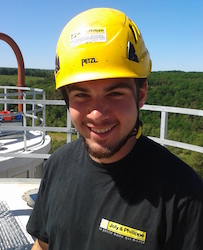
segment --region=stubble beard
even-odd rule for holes
[[[121,149],[125,144],[131,136],[132,132],[131,132],[120,141],[115,145],[111,147],[108,147],[100,149],[101,150],[96,150],[93,148],[91,146],[85,139],[86,138],[82,137],[83,141],[83,142],[88,153],[93,157],[97,159],[106,159],[111,157]]]

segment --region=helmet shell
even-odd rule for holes
[[[144,43],[141,33],[135,24],[122,12],[114,9],[106,8],[94,8],[81,13],[72,19],[64,28],[59,38],[57,46],[56,63],[55,77],[56,85],[56,89],[71,84],[83,81],[110,78],[145,78],[151,73],[151,61],[149,53]]]

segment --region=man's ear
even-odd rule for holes
[[[140,87],[140,93],[139,104],[139,108],[142,108],[143,104],[144,105],[147,95],[147,93],[148,81],[146,80]]]

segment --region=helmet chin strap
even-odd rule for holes
[[[137,130],[137,128],[134,128],[129,137],[134,136],[137,138],[135,139],[139,139],[141,135],[142,127],[141,122],[140,120],[140,124]]]
[[[140,125],[136,135],[136,139],[138,140],[140,138],[142,129],[141,125]]]
[[[134,136],[137,138],[135,139],[139,139],[140,135],[141,137],[142,124],[141,120],[139,118],[139,109],[140,111],[139,107],[140,93],[140,83],[138,79],[135,79],[136,89],[136,93],[137,95],[135,97],[137,108],[137,120],[134,128],[131,133],[129,137]]]
[[[135,136],[137,141],[140,138],[141,134],[142,127],[142,123],[139,118],[139,107],[140,91],[140,83],[138,79],[135,79],[136,89],[136,93],[135,98],[137,109],[137,119],[135,125],[133,129],[126,137],[123,141],[122,145],[121,147],[125,145],[129,139],[130,138],[133,136]]]

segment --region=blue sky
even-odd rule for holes
[[[203,0],[101,0],[57,0],[5,0],[7,1],[0,0],[0,31],[12,37],[19,46],[24,58],[25,68],[54,69],[56,45],[60,34],[67,22],[77,14],[90,8],[99,7],[110,7],[121,10],[136,23],[141,32],[152,59],[152,71],[172,70],[195,71],[203,71]],[[0,40],[0,67],[17,67],[16,58],[11,48],[4,41]]]

